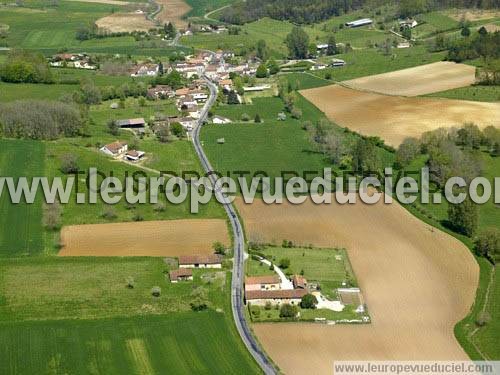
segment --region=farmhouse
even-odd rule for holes
[[[145,152],[141,151],[134,150],[130,150],[126,152],[124,158],[129,161],[136,162],[143,158],[143,157],[145,154]]]
[[[187,117],[178,118],[177,121],[179,123],[187,130],[190,131],[196,126],[197,122],[198,121],[194,118],[189,116]]]
[[[116,141],[114,142],[106,145],[101,148],[100,151],[106,154],[112,156],[116,156],[114,157],[124,154],[128,149],[128,144],[122,141]]]
[[[176,92],[169,86],[165,85],[157,85],[157,86],[149,88],[147,92],[147,94],[148,98],[155,99],[171,98],[175,96]]]
[[[222,268],[222,255],[212,254],[214,255],[188,255],[179,257],[179,268]]]
[[[225,117],[219,116],[220,115],[215,115],[214,117],[213,115],[212,122],[214,124],[228,124],[232,122],[231,120]]]
[[[133,68],[130,75],[133,77],[142,77],[155,76],[158,74],[159,70],[159,65],[157,64],[140,64],[142,65],[138,65]]]
[[[308,290],[300,289],[285,290],[280,289],[276,290],[250,290],[245,292],[245,298],[246,302],[255,305],[265,306],[269,301],[273,305],[279,305],[283,303],[288,303],[294,305],[298,305],[301,301],[302,297],[308,294]]]
[[[280,289],[280,279],[278,275],[267,275],[263,276],[251,276],[245,278],[245,292],[249,291],[268,290],[276,290]]]
[[[373,24],[373,20],[372,20],[368,18],[362,18],[364,19],[359,19],[354,21],[348,22],[345,23],[345,26],[352,28],[360,27]]]
[[[400,30],[404,29],[405,28],[413,28],[417,26],[418,24],[418,22],[416,20],[412,19],[408,19],[404,20],[400,20],[399,22]]]
[[[171,283],[176,283],[180,281],[193,280],[193,277],[192,270],[188,268],[178,268],[180,269],[173,270],[169,272],[169,276]]]

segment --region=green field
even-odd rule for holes
[[[239,0],[187,0],[186,2],[190,5],[192,9],[188,12],[187,17],[200,17],[209,12],[220,8],[229,4],[234,3]]]
[[[78,85],[68,84],[21,84],[0,82],[0,102],[5,102],[25,99],[46,100],[44,99],[57,100],[66,94],[70,94],[78,89]]]
[[[176,374],[259,373],[258,369],[245,350],[231,325],[230,314],[209,311],[198,313],[177,313],[167,315],[99,320],[81,320],[11,323],[0,323],[0,373],[5,374],[82,374],[86,373],[113,374],[150,374],[167,372]]]
[[[37,198],[34,204],[12,204],[5,185],[0,198],[0,256],[23,255],[33,255],[44,251],[44,230],[42,226],[42,200]],[[31,141],[11,141],[0,139],[0,176],[7,177],[30,177],[39,176],[43,173],[45,162],[45,148],[42,143]]]
[[[467,100],[486,102],[496,102],[500,101],[500,91],[498,86],[486,86],[476,85],[439,92],[427,95],[427,96],[432,97],[440,97],[452,99]]]

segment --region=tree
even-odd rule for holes
[[[402,36],[407,40],[411,40],[412,36],[412,31],[410,27],[404,27],[402,31]]]
[[[353,158],[352,163],[353,169],[359,173],[368,172],[374,172],[379,170],[380,166],[380,161],[378,152],[376,147],[372,141],[359,138],[356,142],[353,149],[352,154]]]
[[[294,318],[297,314],[297,308],[291,304],[285,303],[281,305],[279,314],[280,318]]]
[[[464,37],[469,37],[471,33],[470,28],[467,26],[463,26],[461,30],[461,35]]]
[[[267,60],[268,56],[268,52],[265,40],[262,40],[262,39],[258,41],[256,47],[256,56],[264,62]]]
[[[256,123],[260,123],[262,122],[261,118],[259,114],[256,114],[255,119],[254,117],[254,122]]]
[[[316,297],[313,295],[311,294],[307,294],[303,296],[300,303],[300,306],[305,309],[313,309],[316,307],[317,301]]]
[[[487,29],[483,26],[481,26],[478,31],[479,35],[484,36],[486,36],[488,33]]]
[[[48,62],[42,54],[24,50],[19,50],[15,49],[10,51],[5,62],[0,65],[0,79],[6,82],[19,83],[52,83],[54,80]]]
[[[230,90],[227,97],[227,103],[230,104],[240,104],[239,99],[237,94],[234,90]]]
[[[326,54],[330,56],[333,55],[337,54],[336,40],[334,35],[330,35],[328,39],[328,46],[326,52]]]
[[[398,148],[396,152],[396,163],[401,167],[407,167],[411,161],[413,161],[420,151],[420,145],[418,139],[411,137],[407,137],[409,138],[405,138]]]
[[[116,121],[117,120],[111,119],[107,121],[107,127],[110,134],[114,135],[118,135],[119,133],[119,129],[120,129]]]
[[[135,281],[133,277],[128,277],[126,280],[126,284],[128,289],[134,289],[135,285]]]
[[[266,66],[263,62],[262,64],[260,64],[256,71],[256,77],[259,78],[266,78],[268,74],[268,71]]]
[[[96,86],[92,80],[86,80],[81,83],[80,89],[80,94],[81,94],[80,98],[82,103],[89,105],[101,104],[102,97],[100,89]]]
[[[270,75],[274,75],[278,73],[280,70],[280,68],[276,61],[277,60],[271,59],[267,61],[267,66]]]
[[[467,123],[457,131],[457,144],[466,147],[475,149],[479,149],[481,145],[482,141],[483,135],[481,131],[475,124],[471,123]]]
[[[44,204],[43,213],[43,223],[45,228],[52,231],[58,229],[60,225],[61,210],[59,202],[55,201],[54,203],[48,203]]]
[[[286,36],[286,42],[289,52],[290,57],[299,59],[303,59],[307,57],[308,53],[309,37],[305,31],[299,26],[295,26],[290,33]]]
[[[224,255],[226,250],[225,247],[221,242],[217,241],[213,243],[212,246],[213,249],[216,254]]]
[[[411,17],[418,14],[423,13],[427,11],[429,5],[427,0],[401,0],[399,4],[399,15],[403,18]]]
[[[295,100],[295,95],[292,93],[287,93],[289,94],[285,94],[284,99],[285,110],[288,112],[292,112],[293,108],[294,110]]]
[[[167,143],[169,140],[170,134],[170,130],[168,125],[166,124],[160,124],[156,129],[155,133],[160,143]]]
[[[184,138],[186,135],[186,131],[185,129],[180,123],[176,122],[171,124],[170,129],[173,135],[177,137],[178,138]]]
[[[280,258],[279,266],[280,268],[285,269],[289,268],[290,264],[290,259],[288,258],[282,258],[281,260]]]
[[[154,286],[151,290],[151,294],[155,297],[160,297],[161,293],[161,288],[158,286]]]
[[[500,231],[495,228],[488,228],[480,233],[475,239],[474,243],[476,253],[481,256],[486,257],[496,262],[496,260],[500,258]]]
[[[67,174],[74,174],[78,172],[78,167],[77,158],[75,154],[73,154],[67,153],[62,156],[61,161],[61,165],[60,169],[62,173]]]
[[[291,113],[291,117],[295,119],[300,119],[302,116],[302,110],[298,108],[292,108]]]
[[[471,237],[476,233],[478,225],[478,207],[470,198],[466,198],[463,202],[458,204],[454,204],[450,203],[448,209],[448,219],[451,225],[456,231],[465,235]]]

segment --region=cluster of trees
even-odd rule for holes
[[[443,37],[439,37],[438,42],[444,44],[445,49],[448,49],[447,59],[452,61],[459,62],[480,57],[487,59],[496,59],[500,58],[500,50],[498,47],[500,44],[500,32],[488,33],[484,27],[481,27],[477,33],[473,35],[465,35],[465,37],[447,42]]]
[[[309,53],[309,37],[305,31],[299,26],[295,26],[292,30],[287,36],[285,41],[289,51],[289,57],[297,59],[304,59],[308,57]]]
[[[222,21],[235,24],[241,24],[253,21],[263,17],[268,17],[280,20],[288,20],[297,23],[315,23],[347,12],[351,10],[360,8],[368,1],[364,0],[331,0],[327,1],[321,0],[248,0],[248,1],[236,4],[228,8],[226,8],[220,17]]]
[[[484,66],[476,69],[476,79],[478,84],[485,85],[500,85],[500,59],[494,60],[487,60]]]
[[[82,80],[79,89],[72,94],[69,99],[63,98],[66,101],[73,101],[77,103],[88,105],[94,105],[99,104],[104,100],[118,99],[123,100],[127,97],[145,97],[147,94],[147,85],[143,82],[139,82],[133,81],[125,83],[119,86],[110,86],[100,87],[96,86],[92,80]]]
[[[185,84],[185,80],[181,74],[177,71],[174,69],[168,74],[161,74],[154,78],[152,82],[153,86],[156,85],[167,85],[173,88],[174,90],[183,87]]]
[[[53,78],[47,61],[42,54],[30,52],[25,50],[11,50],[8,55],[6,62],[0,65],[0,78],[2,81],[16,83],[53,83]]]
[[[163,30],[166,36],[170,39],[176,38],[175,37],[177,32],[175,26],[170,22],[169,22],[165,24]]]
[[[26,100],[22,100],[0,105],[0,127],[1,133],[6,137],[47,140],[52,140],[61,137],[71,137],[80,134],[83,129],[85,122],[83,117],[79,109],[73,105],[52,101]]]

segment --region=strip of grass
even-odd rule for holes
[[[474,86],[471,86],[449,90],[441,92],[433,93],[425,96],[434,97],[439,97],[452,99],[467,100],[486,102],[496,102],[500,101],[500,90],[499,86],[483,86],[478,85]]]
[[[190,374],[242,373],[249,374],[259,373],[259,370],[245,350],[231,325],[229,312],[221,313],[207,311],[199,313],[190,312],[148,317],[120,318],[90,321],[84,320],[13,323],[0,324],[0,349],[3,354],[0,358],[0,373],[8,375],[21,374],[68,373],[80,374],[89,373],[112,374],[151,374],[155,373]]]
[[[42,226],[42,204],[39,194],[34,204],[28,204],[24,203],[16,204],[11,203],[6,186],[4,186],[0,199],[0,256],[29,255],[40,253],[44,248],[44,230]],[[10,140],[0,139],[0,176],[7,177],[29,177],[40,176],[44,170],[45,148],[42,143],[33,141]]]

